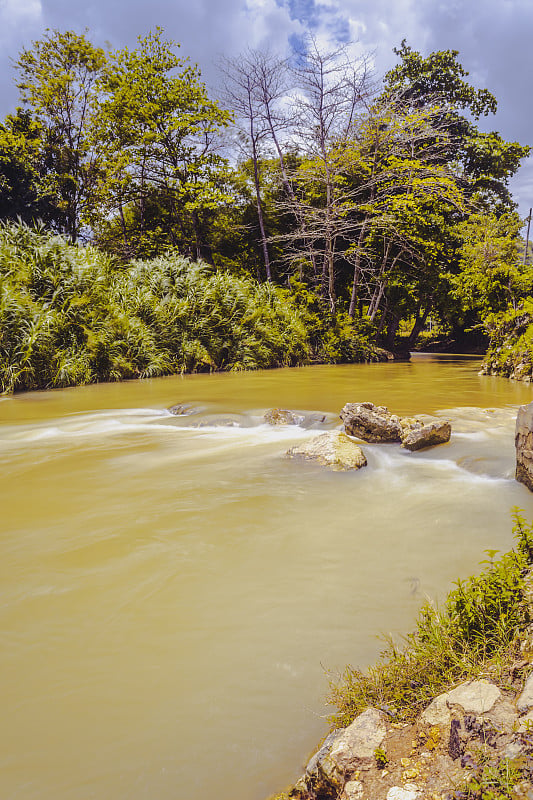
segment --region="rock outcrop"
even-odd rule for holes
[[[308,762],[304,774],[293,788],[290,797],[296,800],[335,800],[342,795],[346,798],[357,796],[362,785],[359,781],[348,780],[360,769],[371,766],[375,761],[375,752],[381,746],[387,731],[385,714],[373,708],[369,708],[361,714],[346,728],[335,731],[327,737],[319,751]]]
[[[294,447],[287,451],[287,456],[292,458],[297,457],[315,461],[322,465],[326,466],[338,471],[345,470],[358,469],[367,465],[367,461],[362,449],[341,431],[328,431],[300,445]]]
[[[349,403],[345,405],[340,414],[347,433],[365,441],[376,443],[385,442],[401,442],[404,448],[413,451],[437,445],[449,441],[451,434],[451,426],[448,421],[437,419],[426,421],[410,417],[400,417],[390,413],[386,407],[375,405],[369,402],[362,403]]]
[[[290,410],[278,408],[270,409],[264,414],[264,421],[270,424],[278,426],[291,425],[300,425],[304,422],[305,417]]]
[[[516,423],[515,436],[516,460],[516,470],[515,474],[516,480],[524,484],[533,492],[533,403],[519,407]]]
[[[410,723],[396,723],[379,709],[368,708],[345,729],[332,732],[308,763],[303,774],[287,796],[293,800],[425,800],[436,798],[467,796],[455,791],[482,765],[508,765],[508,761],[533,753],[533,737],[532,722],[528,723],[533,705],[533,674],[513,692],[508,685],[503,689],[487,680],[472,680],[436,697],[417,719]],[[517,777],[509,797],[516,797],[533,798],[533,783]]]

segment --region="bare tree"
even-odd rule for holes
[[[272,276],[261,189],[261,157],[264,144],[272,129],[272,125],[264,111],[264,93],[268,84],[261,85],[258,67],[259,55],[255,51],[249,50],[237,58],[224,58],[220,64],[225,75],[224,100],[235,114],[238,131],[236,142],[244,156],[251,159],[257,212],[265,270],[268,282],[272,280]],[[273,116],[272,102],[270,108]]]
[[[337,240],[344,226],[346,207],[339,189],[339,171],[346,149],[358,111],[364,107],[371,88],[368,61],[365,57],[353,62],[346,47],[323,53],[314,38],[309,38],[305,55],[291,70],[295,87],[293,97],[295,112],[296,142],[305,159],[305,166],[298,171],[298,182],[306,197],[321,195],[321,203],[304,201],[288,191],[290,200],[297,205],[297,217],[303,221],[307,246],[312,242],[313,257],[322,259],[321,276],[333,314],[336,306],[335,270]]]

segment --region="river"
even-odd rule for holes
[[[1,505],[0,604],[2,715],[0,750],[0,795],[3,800],[262,800],[296,778],[304,761],[327,728],[324,718],[328,676],[349,662],[363,667],[376,658],[382,646],[378,633],[407,633],[425,596],[443,598],[452,581],[476,571],[485,549],[507,550],[512,544],[510,508],[517,505],[533,518],[533,495],[513,480],[515,406],[533,400],[531,386],[479,375],[477,358],[419,355],[409,363],[312,367],[252,373],[188,376],[24,394],[0,399]],[[317,433],[303,427],[272,428],[262,423],[262,413],[271,406],[327,413],[319,429],[339,426],[338,414],[344,403],[371,400],[401,414],[436,413],[453,421],[452,442],[420,453],[406,453],[394,445],[363,445],[370,466],[356,473],[338,473],[283,457],[287,448]],[[196,413],[178,418],[164,409],[177,402],[190,403]]]

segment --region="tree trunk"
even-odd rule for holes
[[[418,337],[420,333],[423,329],[432,307],[430,302],[428,304],[421,316],[420,313],[420,306],[419,306],[413,327],[410,333],[407,344],[410,350],[415,344]]]

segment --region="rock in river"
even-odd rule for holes
[[[361,403],[348,403],[342,409],[340,416],[344,423],[346,432],[351,435],[369,442],[400,442],[402,431],[399,417],[390,413],[386,407],[375,405],[369,402]]]
[[[436,421],[426,424],[419,423],[411,426],[402,426],[402,434],[401,439],[403,448],[414,451],[444,443],[449,441],[451,434],[451,427],[450,423],[444,420],[434,420]]]
[[[533,403],[519,407],[516,423],[515,436],[516,458],[516,480],[526,485],[529,490],[533,491]]]
[[[341,431],[329,431],[287,451],[288,457],[299,457],[316,461],[335,470],[341,470],[358,469],[368,464],[362,449]]]
[[[279,426],[284,425],[301,425],[304,421],[304,416],[296,414],[296,413],[290,410],[278,408],[270,409],[264,414],[264,421],[270,424]]]
[[[179,416],[188,416],[194,414],[199,410],[188,404],[180,404],[182,403],[171,406],[167,409],[172,415]]]
[[[404,448],[414,451],[446,442],[450,439],[451,431],[450,423],[444,420],[436,419],[424,422],[416,418],[402,418],[390,413],[386,407],[378,406],[368,402],[362,403],[347,403],[339,415],[344,422],[346,433],[369,442],[401,442]]]

